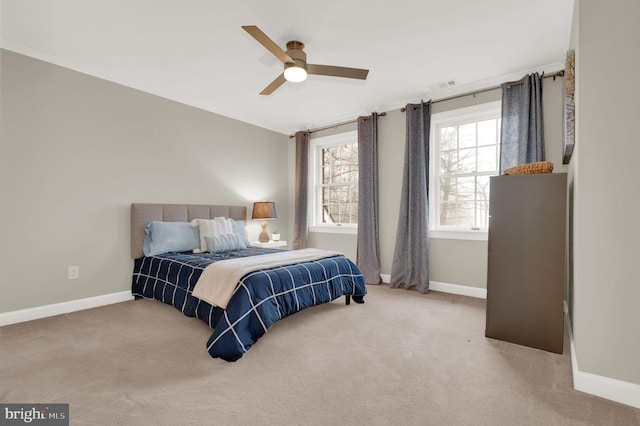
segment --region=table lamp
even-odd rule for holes
[[[267,226],[267,220],[273,219],[277,218],[277,214],[274,202],[262,201],[264,202],[255,202],[253,205],[252,219],[262,219],[262,230],[258,238],[261,243],[267,243],[270,239],[269,233],[266,231]]]

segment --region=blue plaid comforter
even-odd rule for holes
[[[229,361],[236,361],[278,320],[308,307],[329,302],[343,295],[351,295],[356,303],[363,303],[366,292],[364,278],[356,265],[344,256],[338,256],[252,272],[242,277],[226,309],[215,307],[190,295],[201,273],[210,263],[221,260],[275,252],[279,249],[249,248],[245,250],[221,253],[171,253],[136,259],[134,265],[132,288],[133,295],[158,300],[173,306],[188,316],[201,319],[215,330],[206,344],[209,355]]]

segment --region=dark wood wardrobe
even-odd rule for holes
[[[485,336],[558,353],[563,353],[564,319],[564,303],[566,200],[567,177],[564,172],[551,174],[507,175],[491,177],[490,186],[490,209],[489,216],[487,303]]]

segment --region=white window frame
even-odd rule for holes
[[[311,139],[309,146],[309,167],[308,210],[309,232],[335,233],[346,234],[357,234],[357,224],[336,224],[318,223],[317,220],[321,196],[320,186],[322,169],[321,169],[319,156],[322,149],[332,146],[356,143],[358,142],[358,131],[348,131],[343,133]]]
[[[473,106],[432,114],[431,120],[430,147],[430,170],[429,199],[430,213],[429,218],[430,238],[473,240],[479,240],[484,241],[488,240],[488,228],[472,229],[468,228],[439,227],[439,221],[440,209],[439,205],[440,195],[439,174],[440,147],[437,140],[437,130],[448,125],[458,125],[466,121],[480,121],[501,116],[501,100]],[[498,153],[500,137],[498,134]]]

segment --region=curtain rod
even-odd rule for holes
[[[331,125],[319,128],[308,130],[308,133],[312,133],[326,130],[339,127],[345,125],[355,123],[359,120],[357,119],[353,119],[351,120],[350,120]],[[386,116],[387,112],[383,112],[378,114],[378,117],[382,117]],[[289,135],[289,139],[295,138],[295,134],[293,135]]]
[[[483,93],[501,88],[501,85],[495,86],[479,90],[451,96],[431,101],[432,105],[434,103],[442,102],[459,98],[472,95],[474,96]],[[309,130],[307,131],[311,134],[312,133],[326,130],[357,122],[358,118],[327,126]],[[542,78],[552,78],[561,77],[565,74],[564,69],[550,74],[545,74],[543,71]],[[513,85],[522,84],[522,82],[519,81],[515,82],[509,83],[509,87]],[[378,114],[380,118],[386,116],[386,111]],[[404,113],[407,109],[403,107],[399,110]],[[295,138],[295,135],[289,135],[289,139]]]
[[[451,96],[435,100],[431,102],[432,104],[442,102],[459,98],[472,95],[475,96],[475,95],[495,90],[501,88],[501,85],[495,86],[479,90]],[[552,78],[555,80],[556,77],[561,77],[565,74],[564,70],[562,70],[549,74],[544,74],[543,72],[542,78]],[[515,85],[524,84],[520,80],[515,82],[508,83],[508,88]],[[407,108],[403,107],[399,110],[402,112],[405,112]]]

